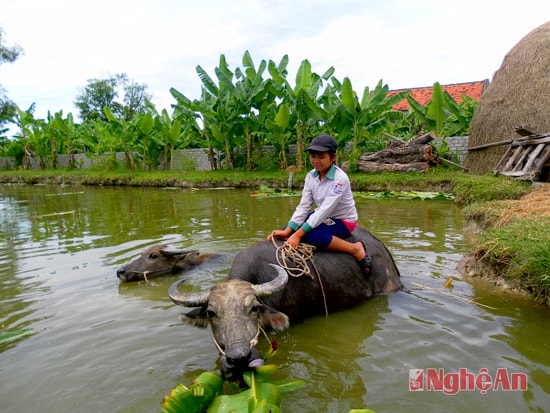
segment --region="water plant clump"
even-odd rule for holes
[[[274,381],[270,378],[277,370],[276,364],[263,364],[269,362],[277,350],[277,342],[274,340],[269,351],[263,358],[264,363],[243,374],[244,384],[244,389],[231,382],[229,386],[230,391],[224,392],[224,380],[215,372],[203,372],[187,387],[180,383],[162,400],[160,413],[199,413],[206,412],[210,413],[243,412],[259,413],[263,412],[280,413],[280,404],[282,396],[290,392],[298,390],[305,385],[305,381],[297,379],[282,384]]]

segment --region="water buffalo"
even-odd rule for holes
[[[364,302],[374,294],[392,292],[403,288],[398,270],[390,253],[383,243],[364,228],[358,226],[348,240],[355,242],[363,240],[372,259],[372,269],[368,278],[354,257],[345,253],[326,251],[316,251],[308,267],[312,269],[313,277],[303,276],[288,276],[277,257],[284,245],[281,241],[264,240],[240,252],[236,257],[226,280],[214,286],[208,292],[184,294],[177,290],[183,280],[176,281],[169,289],[169,297],[176,304],[189,307],[198,307],[182,315],[182,322],[200,327],[211,326],[214,341],[221,354],[221,370],[226,378],[239,377],[242,371],[261,363],[260,354],[254,347],[263,328],[281,331],[287,328],[289,324],[310,316],[346,309]]]
[[[117,277],[124,282],[145,280],[176,272],[182,271],[203,262],[213,256],[210,254],[200,254],[198,250],[171,250],[167,245],[159,244],[150,247],[143,252],[140,257],[117,270]]]

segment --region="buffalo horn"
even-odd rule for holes
[[[197,250],[164,250],[163,248],[162,253],[163,255],[168,256],[186,255],[191,254],[197,254],[200,252]]]
[[[197,293],[192,293],[184,294],[179,292],[178,288],[184,281],[184,279],[181,279],[172,284],[169,289],[168,293],[169,297],[175,304],[188,307],[198,307],[202,306],[207,303],[209,294],[209,292]]]
[[[258,297],[260,297],[278,292],[287,284],[288,279],[288,275],[286,271],[281,267],[274,264],[269,264],[275,268],[278,274],[276,278],[266,283],[258,284],[253,286],[256,292]]]

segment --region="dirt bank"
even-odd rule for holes
[[[467,224],[465,229],[474,240],[475,248],[463,257],[457,269],[465,278],[485,280],[498,288],[517,294],[527,296],[536,301],[550,305],[550,298],[533,289],[525,278],[507,277],[508,267],[504,258],[501,262],[488,259],[488,252],[485,246],[476,242],[478,235],[489,228],[501,228],[519,220],[544,218],[550,217],[550,184],[540,184],[537,189],[518,200],[495,201],[489,202],[472,212],[466,214]],[[548,234],[548,228],[540,227],[541,233]]]

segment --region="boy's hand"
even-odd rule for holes
[[[291,232],[292,231],[280,230],[274,230],[268,235],[267,239],[272,239],[272,238],[285,240],[286,239],[288,238]]]

